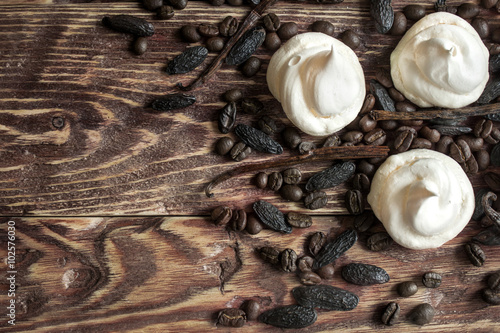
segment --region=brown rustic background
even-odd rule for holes
[[[214,142],[223,135],[217,132],[216,114],[224,104],[220,95],[236,85],[248,96],[263,100],[268,114],[278,120],[281,128],[289,124],[277,102],[271,97],[265,82],[265,70],[271,53],[261,48],[257,52],[264,66],[256,77],[246,79],[237,68],[224,65],[210,82],[192,91],[198,102],[184,110],[161,114],[153,113],[148,106],[154,98],[176,91],[176,82],[190,83],[210,61],[186,76],[167,76],[163,71],[167,62],[188,46],[177,34],[182,24],[218,23],[228,14],[242,20],[251,8],[229,6],[213,7],[204,1],[192,1],[169,21],[158,21],[136,1],[24,1],[3,0],[0,4],[0,215],[4,217],[1,226],[5,232],[9,219],[16,222],[17,314],[15,327],[8,325],[2,311],[1,331],[69,332],[134,331],[149,332],[212,331],[281,331],[254,321],[239,329],[216,328],[214,315],[224,307],[238,307],[247,299],[259,300],[265,309],[294,302],[289,291],[300,283],[295,275],[283,273],[265,264],[255,255],[254,248],[266,245],[294,249],[304,255],[307,236],[321,230],[332,237],[352,224],[342,200],[349,183],[327,191],[330,204],[314,213],[314,227],[283,236],[266,230],[257,236],[232,232],[211,224],[207,216],[212,208],[221,204],[250,210],[251,203],[259,199],[269,200],[285,211],[306,211],[301,203],[288,203],[271,190],[260,190],[251,184],[251,173],[217,186],[214,199],[207,199],[202,191],[208,181],[237,165],[275,159],[267,154],[255,153],[240,164],[213,153]],[[356,310],[348,312],[320,312],[316,323],[305,331],[367,332],[382,328],[386,331],[498,332],[499,307],[488,306],[478,296],[488,274],[499,269],[500,252],[493,247],[484,247],[488,261],[482,269],[470,265],[461,246],[481,229],[475,220],[455,239],[436,250],[412,251],[395,245],[381,253],[369,252],[364,244],[369,233],[361,235],[355,247],[337,261],[335,279],[325,282],[357,293],[361,301]],[[334,6],[311,2],[280,1],[267,12],[275,12],[283,22],[297,21],[301,32],[310,31],[311,23],[322,18],[335,24],[335,37],[348,28],[362,35],[363,44],[357,51],[368,80],[379,67],[389,68],[388,56],[401,37],[376,34],[369,16],[369,1],[348,0]],[[104,15],[130,14],[146,18],[155,24],[156,34],[150,38],[148,51],[140,57],[130,52],[132,37],[105,29],[100,22]],[[382,286],[362,287],[346,284],[339,275],[341,266],[350,262],[365,262],[379,265],[389,272],[392,281]],[[438,311],[432,324],[422,327],[406,323],[405,316],[420,302],[430,302]],[[393,328],[382,327],[379,318],[384,304],[397,300],[402,308],[402,321]],[[419,281],[424,272],[432,270],[442,273],[445,279],[439,289],[425,289]],[[420,292],[408,299],[399,298],[395,291],[397,283],[408,280],[418,281]],[[331,164],[325,162],[300,166],[306,177]],[[483,9],[480,15],[488,19],[492,28],[500,26],[497,12]],[[432,1],[402,1],[392,4],[397,11],[409,3],[422,3],[432,12]],[[7,300],[6,278],[2,275],[0,299],[3,310]],[[470,178],[476,190],[484,187],[483,172]],[[255,124],[256,116],[239,115],[239,122]],[[2,231],[0,252],[5,258],[8,246]],[[320,145],[323,138],[303,137]],[[297,154],[285,148],[284,157]],[[62,119],[63,127],[53,126]],[[7,271],[2,260],[2,274]]]

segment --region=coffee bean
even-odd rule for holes
[[[174,10],[172,6],[166,5],[162,5],[157,11],[157,15],[158,19],[162,20],[166,20],[171,19],[174,15]]]
[[[243,327],[246,322],[246,315],[243,310],[231,308],[221,310],[218,314],[217,325],[228,327]]]
[[[134,42],[133,47],[134,51],[137,55],[141,55],[145,53],[147,49],[147,46],[148,42],[146,37],[138,37]]]
[[[425,15],[425,7],[421,5],[408,5],[404,7],[403,11],[406,17],[411,20],[417,21],[424,17]]]
[[[231,6],[242,6],[243,4],[243,0],[226,0],[227,4],[229,4]]]
[[[477,17],[472,20],[471,24],[481,38],[483,39],[488,37],[490,31],[488,22],[485,18]]]
[[[223,98],[226,102],[230,103],[231,102],[235,102],[241,99],[243,95],[242,91],[236,88],[228,90],[224,93]]]
[[[477,5],[473,3],[463,3],[457,7],[457,15],[463,18],[464,19],[470,19],[478,15],[480,10],[478,5]]]
[[[417,306],[413,309],[409,315],[409,318],[412,323],[419,325],[423,325],[427,324],[431,322],[435,314],[435,310],[431,305],[427,303],[424,303]]]
[[[356,144],[362,141],[364,136],[363,132],[359,131],[356,131],[352,130],[354,131],[349,131],[344,133],[341,137],[342,141],[351,142],[354,144]]]
[[[491,120],[481,119],[475,125],[473,129],[473,134],[477,137],[483,138],[484,139],[490,135],[492,131],[493,127],[493,123]]]
[[[303,196],[303,192],[301,188],[297,185],[287,184],[285,184],[281,187],[280,192],[281,196],[286,200],[294,202],[297,202],[301,200]]]
[[[484,142],[483,138],[470,135],[461,135],[457,137],[457,139],[461,139],[465,141],[469,147],[472,152],[477,151],[483,149],[484,143]]]
[[[232,138],[228,137],[221,137],[217,142],[215,148],[216,152],[220,155],[225,155],[230,152],[230,151],[234,145],[234,142]]]
[[[477,244],[473,243],[468,243],[464,246],[466,254],[470,261],[473,265],[479,267],[483,266],[484,263],[486,259],[486,256],[484,252],[481,247]]]
[[[365,211],[363,214],[359,215],[354,218],[353,226],[356,231],[361,232],[366,232],[373,224],[377,219],[373,213],[373,212],[369,211]]]
[[[302,175],[301,171],[299,169],[295,168],[290,168],[283,171],[283,179],[284,183],[289,184],[296,184],[300,182]]]
[[[219,29],[217,25],[203,23],[198,26],[198,31],[201,36],[208,37],[215,37],[219,35]]]
[[[359,215],[363,213],[365,208],[364,205],[364,198],[362,193],[358,190],[349,190],[346,192],[345,199],[346,207],[350,214],[355,215]]]
[[[287,221],[292,227],[303,228],[307,228],[311,226],[312,224],[312,217],[309,215],[304,214],[295,212],[289,212],[286,217],[287,217]],[[297,186],[295,185],[286,185],[283,187],[288,186]]]
[[[332,134],[326,138],[323,144],[323,147],[329,147],[338,146],[341,144],[341,140],[338,134]]]
[[[281,40],[287,40],[294,36],[298,33],[298,25],[294,22],[286,22],[288,23],[281,24],[280,28],[276,31]]]
[[[294,149],[298,147],[298,146],[302,141],[301,137],[299,133],[295,128],[291,127],[287,127],[283,130],[282,135],[283,139],[285,143],[289,148]]]
[[[375,128],[364,135],[363,140],[366,144],[375,146],[384,144],[387,138],[386,134],[384,130],[380,128]]]
[[[483,300],[490,304],[495,305],[500,305],[500,291],[496,290],[488,289],[483,289],[482,294],[482,296]]]
[[[326,242],[326,237],[324,233],[320,232],[315,232],[310,238],[309,240],[308,247],[310,253],[314,256],[316,256],[325,244]]]
[[[345,265],[342,269],[342,276],[347,282],[359,285],[365,285],[382,284],[388,282],[390,278],[386,271],[378,266],[360,263],[352,263]]]
[[[396,36],[398,36],[402,35],[406,32],[407,26],[407,19],[404,13],[402,12],[395,12],[394,15],[394,21],[392,26],[390,30],[389,29],[389,34]]]
[[[265,29],[269,32],[275,32],[280,28],[281,24],[279,17],[274,13],[268,13],[270,14],[266,14],[263,18],[263,22]]]
[[[312,271],[314,260],[312,257],[308,256],[303,256],[297,260],[297,267],[301,272],[305,272]]]
[[[313,22],[312,27],[311,27],[313,32],[319,32],[331,36],[334,34],[334,27],[332,23],[328,21],[323,20],[320,20]]]
[[[375,76],[376,80],[383,86],[386,88],[389,88],[393,86],[393,84],[390,72],[387,70],[382,68],[378,68],[375,74]]]
[[[266,36],[263,44],[265,48],[271,51],[275,51],[276,50],[281,46],[281,40],[277,33],[273,32],[266,34]]]
[[[354,175],[353,180],[353,186],[355,190],[358,190],[364,192],[368,192],[370,189],[370,180],[366,174],[360,173],[358,173]]]
[[[414,138],[410,146],[410,149],[431,149],[432,147],[432,142],[424,138],[416,137],[418,138]]]
[[[417,108],[414,104],[406,100],[401,102],[396,102],[395,105],[396,111],[401,112],[413,112],[417,110]]]
[[[224,225],[228,223],[231,220],[233,212],[231,208],[224,206],[218,206],[212,211],[211,216],[212,221],[217,225]]]
[[[472,154],[470,148],[464,140],[460,139],[459,139],[455,142],[450,144],[450,156],[454,159],[459,163],[462,163],[466,161],[470,158]]]
[[[328,199],[326,193],[322,191],[314,191],[305,196],[304,200],[304,204],[306,208],[313,210],[319,209],[327,205]]]
[[[260,130],[268,135],[271,135],[277,131],[277,126],[274,120],[270,117],[266,115],[263,115],[258,121],[258,127]]]
[[[249,97],[245,97],[240,100],[240,104],[241,110],[245,113],[253,115],[259,114],[263,109],[264,107],[263,103],[257,98]]]
[[[488,277],[488,279],[487,283],[489,288],[494,291],[500,291],[500,271],[497,272],[492,274]]]
[[[405,99],[404,95],[399,92],[395,87],[390,87],[388,90],[389,96],[396,102],[396,106],[397,106],[397,102],[401,102],[405,101]]]
[[[150,11],[155,11],[159,9],[163,4],[163,0],[142,0],[142,2],[145,8]]]
[[[277,172],[273,172],[269,175],[267,184],[268,188],[269,188],[274,191],[278,191],[281,187],[283,183],[283,178],[281,173]]]
[[[466,162],[462,163],[461,164],[462,169],[468,174],[475,174],[479,171],[479,167],[474,155],[472,155]]]
[[[280,254],[280,259],[281,269],[286,272],[295,272],[297,269],[296,263],[297,259],[297,255],[295,251],[292,249],[284,249]]]
[[[381,120],[383,121],[378,121],[378,126],[387,131],[391,131],[396,129],[398,126],[398,122],[394,120]]]
[[[262,189],[266,187],[268,182],[268,174],[264,172],[260,172],[256,175],[255,179],[255,183],[257,187]]]
[[[233,128],[236,122],[236,117],[237,111],[235,102],[230,102],[225,105],[222,109],[220,109],[218,116],[218,128],[221,133],[226,134],[230,132]]]
[[[436,145],[436,149],[437,151],[447,155],[449,154],[450,148],[451,143],[453,143],[453,138],[450,136],[441,136],[440,140],[438,141]]]
[[[360,37],[357,33],[352,30],[347,30],[342,33],[341,37],[341,41],[353,50],[356,50],[360,46],[362,41]]]
[[[219,27],[219,32],[221,35],[226,37],[230,37],[235,34],[239,27],[239,24],[237,19],[231,16],[226,16],[220,24]]]
[[[500,129],[496,127],[494,128],[493,128],[489,136],[484,139],[487,143],[494,144],[498,144],[496,143],[500,142]]]
[[[388,249],[393,243],[393,241],[389,234],[385,232],[379,232],[370,236],[367,240],[367,247],[372,251],[378,252],[381,251]]]
[[[490,56],[496,55],[500,54],[500,44],[494,43],[485,43],[485,45],[487,48],[489,52]]]
[[[360,120],[358,125],[361,130],[361,131],[366,133],[371,131],[375,129],[377,125],[377,121],[373,120],[370,115],[366,114]]]
[[[356,169],[359,173],[363,173],[370,177],[371,175],[372,177],[376,170],[376,168],[374,165],[363,159],[363,160],[360,161]]]
[[[315,143],[308,141],[303,141],[298,145],[299,154],[303,155],[308,154],[317,148],[315,144]]]
[[[230,152],[230,155],[232,159],[238,162],[241,161],[247,157],[252,151],[252,149],[242,142],[237,142],[233,147]]]
[[[417,293],[418,289],[418,287],[416,283],[412,281],[407,281],[399,284],[398,283],[397,290],[398,294],[402,297],[409,297]]]
[[[500,28],[496,28],[498,29],[493,30],[491,36],[491,41],[495,43],[500,43]],[[498,6],[498,3],[497,4]]]
[[[364,102],[360,111],[360,114],[365,114],[371,111],[374,107],[376,100],[374,95],[370,93],[368,93],[365,98]]]
[[[441,275],[435,272],[428,272],[423,275],[422,279],[422,283],[428,288],[436,288],[440,286],[442,282],[442,278]]]
[[[333,264],[328,264],[322,267],[317,270],[317,274],[323,279],[328,280],[333,279],[335,270]]]
[[[398,122],[402,125],[407,126],[413,126],[418,127],[422,125],[423,124],[423,120],[401,120]]]
[[[223,38],[219,37],[211,37],[206,41],[206,45],[207,49],[211,52],[217,52],[221,51],[224,47],[225,43]]]
[[[258,249],[259,256],[265,261],[273,265],[277,265],[280,261],[280,251],[273,247],[261,247],[263,248]]]
[[[256,216],[252,214],[247,214],[247,222],[245,230],[249,233],[249,234],[254,235],[258,234],[263,228],[263,226],[262,224]]]
[[[311,271],[306,271],[308,272],[304,272],[300,273],[299,278],[301,283],[304,285],[310,286],[319,284],[320,282],[321,284],[321,277],[317,274]]]
[[[248,321],[253,321],[257,320],[258,317],[260,312],[260,303],[254,300],[247,300],[243,305],[241,310],[245,311],[246,315]]]
[[[261,60],[254,56],[252,56],[246,60],[243,65],[242,69],[242,73],[247,77],[251,77],[255,75],[260,70],[261,66]]]
[[[169,0],[169,3],[173,8],[181,10],[183,9],[187,6],[188,2],[188,0]]]
[[[420,130],[419,133],[422,137],[428,140],[433,143],[437,143],[440,139],[441,138],[441,134],[437,130],[433,129],[431,129],[427,126],[423,126]]]
[[[383,324],[391,326],[395,324],[397,322],[399,315],[400,311],[400,307],[397,303],[393,302],[390,302],[386,307],[382,315],[381,319]]]
[[[496,3],[497,5],[498,0],[481,0],[481,4],[484,8],[489,9],[495,7]]]
[[[231,223],[232,221],[232,229],[236,231],[241,231],[245,229],[247,221],[247,216],[246,212],[242,209],[236,209],[238,210],[233,210]]]

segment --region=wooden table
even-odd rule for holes
[[[217,23],[230,14],[241,20],[248,14],[249,7],[213,6],[201,1],[192,1],[169,21],[158,21],[136,1],[3,0],[0,6],[0,214],[2,218],[2,278],[1,283],[2,331],[71,332],[128,332],[282,331],[255,321],[237,329],[215,327],[216,312],[227,307],[238,307],[249,298],[259,301],[263,309],[295,303],[289,290],[301,284],[296,275],[282,272],[259,259],[254,249],[264,246],[295,249],[300,256],[306,254],[306,238],[315,231],[325,232],[330,238],[352,225],[353,217],[348,215],[342,199],[350,183],[328,190],[329,204],[324,208],[309,212],[301,203],[288,203],[274,192],[254,187],[251,173],[226,182],[216,189],[214,198],[207,199],[202,190],[211,179],[239,164],[214,153],[214,142],[223,135],[217,131],[216,114],[224,104],[220,96],[231,87],[240,87],[246,96],[259,98],[265,105],[266,113],[278,121],[280,129],[290,124],[266,87],[265,72],[271,53],[262,48],[255,53],[263,60],[263,69],[253,78],[245,78],[238,69],[224,65],[208,83],[192,91],[198,100],[193,106],[178,111],[159,114],[151,112],[150,102],[158,96],[177,91],[174,84],[191,82],[209,63],[184,76],[168,76],[163,71],[167,61],[189,46],[177,36],[182,24]],[[351,312],[319,312],[318,322],[303,331],[369,332],[380,328],[387,332],[499,332],[499,307],[489,306],[479,298],[487,276],[499,269],[500,253],[496,247],[483,247],[488,259],[481,269],[470,265],[462,246],[482,228],[473,220],[458,237],[436,250],[411,251],[395,245],[382,252],[370,252],[365,245],[369,233],[360,234],[358,243],[335,263],[335,279],[323,282],[353,291],[360,297],[360,305]],[[338,5],[282,1],[270,8],[283,22],[297,21],[301,32],[310,31],[310,24],[320,18],[334,23],[337,36],[348,27],[361,34],[364,44],[356,51],[369,80],[380,67],[388,68],[388,56],[401,37],[378,35],[369,16],[369,1],[347,0]],[[251,204],[263,198],[283,210],[312,213],[314,226],[285,235],[266,230],[255,236],[213,225],[208,215],[218,204],[251,211]],[[149,39],[149,50],[140,57],[130,52],[132,37],[106,29],[101,23],[103,15],[130,14],[148,19],[155,24],[156,34]],[[389,284],[364,287],[347,284],[340,276],[340,267],[351,262],[366,262],[385,268],[391,277]],[[412,308],[423,302],[429,302],[438,310],[432,324],[421,327],[409,323],[406,317]],[[389,301],[398,301],[402,310],[401,321],[391,328],[380,324],[381,311]],[[420,283],[422,274],[432,270],[444,275],[441,287],[429,290]],[[399,298],[395,290],[398,283],[410,280],[418,282],[419,292],[410,298]],[[324,162],[299,166],[306,178],[331,164]],[[255,152],[240,164],[273,160],[277,157]],[[492,167],[470,178],[476,190],[484,188],[483,173],[498,170]],[[494,10],[481,10],[481,15],[497,28],[500,21]],[[6,307],[15,299],[15,326],[9,325]],[[237,121],[254,125],[257,116],[241,114]],[[14,266],[9,267],[8,246],[15,245]],[[15,280],[15,296],[9,296],[11,274]],[[394,2],[397,12],[413,1]],[[323,139],[303,135],[303,139],[321,144]],[[286,148],[283,157],[298,154]],[[432,13],[433,3],[421,1]],[[15,237],[11,244],[5,235]],[[369,232],[381,230],[380,224]]]

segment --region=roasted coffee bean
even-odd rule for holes
[[[398,283],[397,289],[397,293],[402,297],[409,297],[413,295],[418,291],[418,287],[416,283],[412,281],[407,281],[399,284]]]
[[[396,129],[398,126],[398,122],[394,120],[381,120],[383,121],[378,121],[378,125],[383,129],[387,131],[391,131]]]
[[[500,142],[500,129],[495,127],[496,128],[493,128],[489,136],[484,139],[485,142],[492,144],[498,144],[496,143]]]
[[[217,225],[224,225],[228,223],[231,220],[233,212],[231,208],[224,206],[218,206],[212,211],[211,216],[212,221]]]
[[[437,151],[448,155],[449,153],[451,143],[453,143],[453,138],[450,136],[441,136],[440,140],[438,141],[436,145],[436,149]]]
[[[305,196],[304,200],[304,204],[307,209],[314,210],[319,209],[327,205],[328,199],[326,193],[322,191],[314,191]]]
[[[227,64],[232,65],[239,65],[243,63],[261,46],[264,41],[266,33],[263,27],[258,26],[249,30],[242,35],[231,49],[225,60]]]
[[[500,245],[500,228],[496,225],[492,224],[495,222],[491,221],[492,225],[480,232],[476,235],[472,237],[472,241],[478,243],[489,246],[496,246]]]
[[[209,52],[217,52],[221,51],[224,47],[224,45],[225,43],[223,38],[219,37],[210,37],[206,42],[206,48],[207,48]]]
[[[362,115],[366,114],[369,112],[374,108],[376,100],[374,95],[370,93],[369,92],[366,96],[360,111],[361,116]]]
[[[441,138],[441,134],[437,130],[433,129],[431,129],[427,126],[423,126],[420,130],[419,133],[422,137],[428,140],[433,143],[437,143],[440,139]]]
[[[394,19],[393,24],[390,30],[389,29],[389,34],[396,36],[398,36],[402,35],[406,32],[407,26],[407,19],[404,13],[402,12],[395,12],[394,15]]]
[[[489,80],[484,89],[480,97],[478,98],[477,103],[481,104],[485,104],[489,103],[500,95],[500,77],[494,77]],[[495,64],[494,60],[489,62],[490,70],[494,72],[496,68],[492,68],[493,64]]]
[[[344,253],[348,250],[354,245],[357,240],[357,232],[352,229],[348,229],[339,235],[334,239],[330,242],[326,243],[316,256],[316,260],[314,266],[315,270],[332,263]]]
[[[462,169],[468,174],[476,174],[479,170],[479,166],[473,154],[466,162],[462,163],[461,164]]]
[[[214,6],[222,6],[225,2],[225,0],[209,0],[210,4]]]
[[[263,18],[263,22],[265,29],[269,32],[275,32],[280,28],[281,24],[279,17],[274,13],[268,13],[270,14],[266,14]]]
[[[424,17],[426,11],[424,6],[420,5],[408,5],[404,7],[403,11],[406,17],[411,20],[417,21]]]
[[[163,0],[142,0],[142,2],[145,8],[150,11],[155,11],[160,8],[163,4]]]
[[[200,41],[202,37],[199,33],[197,28],[193,25],[185,25],[181,27],[180,32],[183,39],[188,42],[196,42]]]
[[[402,125],[409,126],[415,126],[417,127],[422,125],[423,124],[423,120],[401,120],[398,122]]]
[[[387,138],[386,134],[384,130],[380,128],[375,128],[369,132],[364,135],[363,140],[367,145],[371,145],[375,146],[384,144]]]
[[[483,18],[479,17],[477,17],[472,20],[471,24],[478,34],[482,39],[487,38],[489,34],[489,25],[487,20]]]
[[[405,101],[395,103],[395,107],[397,112],[413,112],[417,110],[417,108],[414,104],[410,102],[405,100]],[[402,120],[400,123],[403,122]]]
[[[297,202],[301,200],[303,196],[303,192],[301,188],[297,185],[285,184],[281,187],[280,192],[281,196],[286,200],[294,202]]]
[[[291,127],[287,127],[283,130],[282,135],[283,139],[285,143],[289,148],[294,149],[298,147],[298,146],[302,141],[301,137],[299,133],[295,128]]]
[[[103,25],[109,28],[119,32],[128,33],[140,37],[149,37],[154,35],[155,30],[153,25],[145,20],[141,18],[129,15],[117,15],[115,16],[105,16],[102,20]]]
[[[237,31],[239,27],[239,24],[237,19],[231,16],[226,16],[220,24],[219,27],[219,32],[222,36],[229,37],[233,36]]]
[[[243,309],[246,313],[247,321],[253,321],[257,320],[258,317],[260,312],[260,303],[254,300],[247,300],[243,305],[242,311]]]
[[[382,315],[381,319],[383,324],[390,326],[394,325],[397,321],[399,317],[400,309],[400,305],[394,302],[390,302],[386,307]]]
[[[268,183],[268,174],[264,172],[260,172],[256,175],[255,182],[257,187],[262,189],[266,187]]]
[[[247,77],[251,77],[255,75],[260,70],[261,66],[261,60],[254,56],[252,56],[246,60],[243,65],[241,70],[243,74]]]
[[[374,165],[363,159],[364,160],[359,161],[358,165],[356,169],[359,173],[363,173],[370,177],[375,173],[376,169],[375,165]]]
[[[374,95],[379,106],[382,110],[391,111],[391,112],[395,112],[396,110],[394,102],[389,95],[385,87],[384,87],[378,82],[372,79],[371,81],[370,79],[370,92]]]
[[[276,31],[281,40],[287,40],[296,35],[297,35],[298,31],[298,25],[294,22],[287,22],[283,24],[281,24],[280,28]]]
[[[265,201],[261,200],[253,203],[253,208],[255,212],[258,216],[263,224],[273,230],[278,231],[285,233],[291,233],[292,227],[286,222],[284,214],[275,206]]]
[[[495,7],[496,3],[497,5],[498,0],[481,0],[481,4],[484,8],[489,9]]]
[[[409,315],[409,318],[412,323],[419,325],[423,325],[427,324],[431,322],[435,314],[435,310],[431,305],[427,303],[424,303],[417,306],[413,309]]]
[[[277,33],[275,32],[271,32],[267,34],[266,35],[266,36],[263,44],[265,48],[271,51],[276,51],[281,45],[281,40]]]
[[[316,256],[320,251],[325,244],[326,242],[326,237],[324,233],[320,232],[315,232],[310,238],[309,240],[308,247],[310,253],[314,256]]]
[[[375,129],[377,125],[377,121],[373,120],[370,115],[366,114],[360,120],[358,124],[361,131],[366,133],[371,131]]]
[[[236,209],[238,210],[233,210],[232,222],[232,226],[233,230],[237,231],[241,231],[245,229],[247,221],[247,216],[246,212],[242,209]]]
[[[206,58],[208,54],[208,49],[202,46],[195,46],[185,50],[185,51],[178,55],[172,60],[168,64],[166,68],[167,74],[182,74],[187,73],[193,70],[201,64]]]
[[[338,134],[332,134],[326,138],[323,144],[323,147],[331,147],[338,146],[341,144],[341,140]]]
[[[364,135],[363,132],[355,130],[350,131],[346,132],[341,136],[342,141],[349,142],[353,142],[351,143],[356,144],[362,141]]]
[[[315,310],[311,308],[298,305],[289,305],[287,306],[279,307],[272,309],[266,311],[259,316],[259,320],[264,323],[277,327],[284,328],[303,328],[311,325],[315,322],[317,318],[317,314]]]
[[[434,125],[430,127],[433,129],[437,129],[441,134],[442,135],[452,135],[450,136],[456,135],[467,134],[472,132],[472,128],[471,128],[467,126],[463,126],[443,125]]]
[[[312,191],[335,187],[351,178],[354,173],[356,169],[356,165],[350,161],[346,161],[344,162],[340,162],[335,164],[331,167],[317,173],[311,177],[309,179],[305,187],[307,191]]]
[[[391,28],[393,24],[394,18],[394,13],[393,9],[391,5],[392,0],[371,0],[370,5],[370,14],[374,20],[376,29],[379,33],[384,34],[388,32]]]
[[[257,98],[249,97],[245,97],[240,100],[240,104],[241,110],[245,113],[254,115],[258,114],[263,110],[264,106],[262,102]]]
[[[500,44],[494,43],[485,43],[485,45],[488,49],[490,56],[491,56],[500,54]],[[491,57],[490,57],[490,61],[491,61]]]
[[[441,275],[435,272],[428,272],[423,275],[422,280],[423,285],[428,288],[436,288],[440,286],[442,282],[442,278]]]
[[[493,30],[491,37],[491,40],[496,43],[500,43],[500,28],[495,28],[497,29]],[[499,8],[498,2],[497,5],[497,12]]]
[[[500,291],[500,271],[497,272],[492,274],[488,277],[487,285],[488,284],[489,289],[496,291]]]
[[[226,0],[227,4],[231,6],[242,6],[244,1],[242,0]]]
[[[270,117],[266,115],[263,115],[258,121],[258,126],[260,130],[268,135],[270,135],[276,132],[277,130],[277,126],[274,120]]]
[[[227,91],[224,93],[223,98],[226,102],[230,103],[231,102],[235,102],[241,99],[243,95],[243,94],[240,89],[235,88]]]
[[[333,264],[329,264],[322,267],[317,270],[317,274],[323,279],[328,280],[333,279],[335,270]]]
[[[217,142],[215,148],[216,152],[220,155],[225,155],[230,152],[230,151],[234,145],[235,144],[233,139],[229,137],[221,137]]]
[[[187,4],[188,4],[188,0],[169,0],[169,3],[173,8],[181,10],[185,8],[186,8]]]
[[[268,135],[261,131],[247,125],[242,124],[238,124],[235,128],[234,132],[244,143],[253,149],[263,152],[274,154],[280,154],[284,151],[281,145],[269,137]]]
[[[500,305],[500,291],[496,290],[488,289],[483,289],[482,293],[482,297],[484,301],[490,304],[495,305]]]
[[[405,99],[404,95],[399,92],[395,87],[390,87],[388,90],[389,95],[396,103],[396,109],[397,107],[397,102],[401,102],[405,101]]]
[[[486,256],[484,252],[481,247],[477,244],[473,243],[466,243],[464,247],[466,254],[470,261],[473,265],[479,267],[483,266],[484,263],[486,259]]]
[[[305,272],[312,271],[314,260],[312,257],[308,256],[306,256],[299,258],[297,261],[297,267],[301,272]]]
[[[233,128],[236,122],[237,109],[236,106],[235,102],[230,102],[225,105],[219,112],[218,117],[218,128],[221,133],[226,134],[230,132]]]
[[[280,261],[281,269],[286,272],[295,272],[297,269],[296,263],[297,261],[297,256],[296,252],[292,249],[284,249],[280,254]]]
[[[355,190],[358,190],[364,192],[368,192],[370,189],[370,180],[366,174],[360,173],[358,173],[354,175],[353,180],[353,186]]]
[[[157,18],[161,20],[166,20],[171,19],[174,15],[174,10],[172,6],[166,5],[164,5],[160,7],[157,12]]]
[[[258,234],[263,229],[263,225],[262,224],[256,216],[252,214],[247,214],[247,222],[245,230],[249,233],[249,234],[254,235]]]
[[[193,104],[196,100],[195,96],[185,94],[181,93],[170,94],[165,96],[161,98],[156,99],[152,104],[152,108],[157,111],[167,111],[179,109],[184,108]]]
[[[334,27],[332,23],[328,21],[323,20],[320,20],[313,22],[312,27],[311,27],[313,32],[319,32],[331,36],[334,34]]]
[[[472,154],[470,148],[464,140],[460,139],[458,139],[455,143],[451,143],[450,146],[450,156],[454,159],[459,163],[462,163],[466,161],[470,158]]]
[[[246,315],[244,311],[239,309],[231,308],[226,308],[228,309],[221,310],[218,315],[217,321],[217,325],[228,327],[243,327],[246,322]]]
[[[491,133],[493,128],[493,122],[490,120],[484,119],[480,119],[475,125],[473,130],[473,134],[477,137],[483,138],[484,139],[488,137]]]
[[[385,232],[379,232],[370,236],[367,240],[367,247],[372,251],[376,251],[376,252],[385,250],[390,247],[393,243],[393,241],[389,234]]]
[[[393,86],[393,84],[390,72],[387,70],[383,68],[378,68],[375,74],[375,77],[378,82],[379,83],[386,88],[389,88]]]
[[[280,261],[280,251],[273,247],[263,247],[258,250],[258,252],[260,257],[265,261],[273,265],[277,265]]]
[[[362,41],[359,35],[355,32],[354,31],[349,29],[349,30],[344,31],[341,36],[341,41],[353,50],[356,50],[360,46]]]
[[[268,188],[274,191],[278,191],[281,187],[283,183],[283,178],[281,173],[277,172],[273,172],[269,175],[267,183]]]
[[[414,138],[411,145],[410,144],[410,149],[431,149],[432,147],[432,142],[424,138],[422,138],[416,137],[418,138]]]
[[[133,47],[135,54],[140,55],[144,54],[146,52],[147,48],[147,44],[148,42],[146,37],[139,37],[134,41],[133,46]]]
[[[302,177],[302,174],[300,170],[296,168],[290,168],[283,171],[283,179],[284,183],[289,184],[295,184],[299,183]]]
[[[363,213],[365,208],[364,203],[364,198],[362,193],[358,190],[348,190],[346,193],[345,197],[345,201],[346,207],[350,214],[355,215],[359,215]]]
[[[198,30],[199,34],[205,37],[215,37],[219,35],[219,29],[217,25],[203,23],[198,26]]]
[[[233,147],[230,152],[230,155],[232,159],[238,162],[241,161],[247,157],[249,156],[252,151],[251,147],[247,146],[246,144],[242,142],[237,142]]]
[[[289,212],[286,217],[287,218],[287,222],[293,227],[302,228],[307,228],[311,226],[312,224],[312,217],[306,214],[294,212]]]
[[[321,283],[322,280],[320,276],[317,274],[311,271],[307,271],[305,272],[301,272],[299,275],[300,282],[304,285],[309,286],[316,285],[320,283]]]
[[[292,288],[292,294],[297,303],[305,307],[315,308],[332,311],[349,311],[355,309],[359,302],[358,296],[351,292],[343,289],[328,285],[317,285],[315,286],[303,286]]]
[[[359,285],[365,285],[382,284],[387,282],[391,279],[385,270],[377,266],[367,264],[357,263],[350,263],[343,267],[341,274],[344,279],[348,282]]]
[[[470,135],[461,135],[457,137],[457,139],[461,139],[465,141],[469,147],[471,151],[477,151],[483,149],[484,145],[484,141],[481,137],[477,137]]]
[[[463,18],[464,19],[470,19],[478,15],[480,11],[480,10],[479,6],[473,3],[463,3],[458,6],[457,11],[457,15]]]
[[[308,154],[318,147],[312,142],[308,141],[303,141],[298,145],[299,154],[303,155]]]
[[[484,180],[490,189],[495,192],[500,192],[500,174],[495,172],[489,172],[484,176]]]

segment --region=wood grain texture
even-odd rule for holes
[[[17,240],[17,321],[14,327],[7,327],[3,321],[1,331],[18,332],[33,330],[40,332],[104,332],[108,331],[179,332],[221,331],[215,324],[216,312],[227,307],[238,307],[246,300],[253,299],[260,302],[263,309],[294,303],[290,290],[300,284],[296,274],[283,272],[262,261],[253,250],[263,246],[274,246],[279,249],[292,248],[301,256],[306,254],[306,240],[315,231],[322,231],[331,238],[352,225],[353,218],[349,216],[314,217],[312,228],[294,230],[287,236],[266,229],[254,237],[244,232],[227,231],[224,226],[215,226],[206,218],[195,217],[135,218],[15,218]],[[345,332],[370,332],[380,329],[389,332],[456,332],[458,326],[461,332],[494,332],[499,326],[498,308],[481,301],[480,292],[486,285],[487,276],[498,269],[500,254],[495,247],[483,247],[487,257],[485,265],[480,268],[470,265],[462,246],[482,228],[472,221],[458,237],[438,249],[413,251],[394,245],[382,252],[371,252],[365,247],[368,234],[382,229],[381,225],[376,225],[366,233],[360,234],[357,244],[335,262],[336,272],[334,278],[323,283],[346,289],[357,294],[361,300],[357,308],[348,312],[320,311],[317,323],[300,332],[326,332],[339,329]],[[374,286],[358,286],[347,283],[340,276],[341,266],[352,262],[372,263],[386,269],[392,279],[386,284]],[[431,324],[421,327],[408,323],[406,317],[411,309],[422,302],[429,302],[438,311]],[[391,301],[399,302],[402,310],[400,322],[391,328],[380,324],[380,316],[384,306]],[[422,275],[430,270],[443,274],[443,284],[437,289],[425,288],[421,282]],[[409,298],[398,297],[396,291],[397,283],[414,280],[419,288],[417,294]],[[222,330],[238,332],[278,332],[282,330],[256,322],[248,322],[243,328]],[[4,218],[0,226],[3,236],[8,219]],[[0,253],[6,249],[5,240],[2,236]],[[0,287],[6,289],[6,279],[2,276]],[[2,260],[2,275],[7,270]],[[2,291],[0,298],[5,300],[6,296]]]

